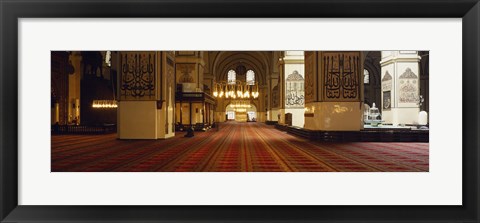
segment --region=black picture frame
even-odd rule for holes
[[[145,0],[141,1],[129,0],[110,1],[78,0],[0,0],[0,14],[1,18],[0,33],[1,38],[0,65],[0,209],[0,222],[191,222],[365,222],[479,222],[479,145],[478,141],[479,113],[478,109],[479,83],[479,27],[480,6],[477,0],[412,0],[408,1],[394,0],[261,0],[257,1],[219,0]],[[260,18],[271,17],[363,17],[380,18],[384,17],[435,18],[462,18],[462,52],[463,62],[462,67],[463,169],[463,205],[459,206],[273,206],[26,206],[18,205],[18,114],[18,79],[17,75],[18,53],[18,18],[74,18],[76,17],[100,18],[139,17],[256,17]]]

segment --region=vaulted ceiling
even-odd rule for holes
[[[272,68],[272,61],[273,51],[211,51],[209,53],[210,62],[212,73],[217,81],[227,80],[227,75],[228,71],[232,69],[237,72],[237,79],[244,77],[246,70],[253,70],[255,73],[255,79],[261,85],[265,84],[267,75],[271,72]]]

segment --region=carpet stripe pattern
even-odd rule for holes
[[[190,138],[183,137],[184,132],[177,132],[175,137],[162,140],[124,140],[116,139],[116,134],[100,135],[52,135],[51,166],[52,172],[427,172],[429,168],[429,148],[428,143],[396,143],[364,142],[334,143],[316,142],[290,135],[262,123],[248,123],[226,122],[220,124],[220,128],[211,130],[207,132],[195,132],[195,136]]]

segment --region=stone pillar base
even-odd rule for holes
[[[174,137],[175,134],[173,130],[172,123],[165,125],[166,115],[165,110],[157,110],[157,101],[120,101],[118,107],[118,117],[117,135],[119,139],[164,139]],[[167,125],[169,129],[167,134],[165,129]],[[170,112],[169,117],[173,117],[173,112]]]
[[[166,109],[157,109],[158,124],[157,127],[157,138],[160,139],[165,139],[170,138],[175,136],[175,133],[173,129],[173,108],[169,106],[167,109],[166,104],[164,101],[162,107]],[[169,119],[167,124],[167,121],[167,111]],[[168,128],[168,132],[167,134],[167,130]]]
[[[385,122],[385,124],[391,124],[394,126],[403,125],[407,124],[410,125],[414,125],[418,124],[418,115],[421,109],[417,108],[392,108],[389,110],[384,110],[382,114],[382,118]]]
[[[156,101],[120,101],[118,107],[118,122],[117,130],[118,138],[123,139],[157,139],[157,108]]]
[[[361,102],[314,102],[310,103],[307,103],[305,107],[307,108],[304,116],[305,118],[305,129],[313,130],[334,131],[360,131],[363,127],[362,116],[363,118],[363,105],[361,105]]]

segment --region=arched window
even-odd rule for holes
[[[254,85],[255,83],[255,74],[253,70],[248,70],[246,74],[246,81],[248,85]]]
[[[369,84],[369,71],[366,69],[364,69],[364,84]]]
[[[233,70],[229,70],[228,73],[227,80],[228,84],[234,84],[236,81],[236,72],[232,69]]]

